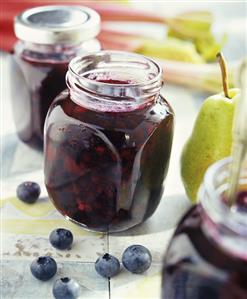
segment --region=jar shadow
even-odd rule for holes
[[[123,232],[111,233],[110,234],[112,237],[117,236],[115,237],[124,236],[132,236],[145,235],[157,233],[175,228],[179,221],[183,215],[191,206],[191,204],[187,198],[184,194],[176,194],[178,195],[165,196],[162,198],[160,203],[155,213],[146,221],[142,224],[136,226]]]

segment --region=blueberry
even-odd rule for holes
[[[53,294],[56,299],[75,299],[79,297],[80,293],[80,285],[73,279],[66,277],[65,278],[61,278],[55,281],[55,282],[53,286]]]
[[[141,245],[132,245],[125,250],[122,257],[122,262],[125,268],[129,271],[133,273],[139,274],[144,272],[145,271],[150,267],[152,261],[152,257],[150,251],[145,247]]]
[[[57,270],[57,265],[55,261],[52,257],[48,256],[41,256],[34,260],[31,264],[30,269],[33,276],[40,280],[44,281],[48,280],[54,276],[56,274]]]
[[[95,269],[99,275],[109,278],[114,276],[119,272],[120,268],[120,264],[117,258],[107,253],[100,257],[98,258],[95,263]]]
[[[58,249],[62,250],[69,249],[71,246],[73,242],[73,234],[68,230],[63,228],[59,228],[54,230],[50,233],[49,239],[52,246]]]
[[[39,198],[40,192],[41,192],[40,187],[37,183],[29,181],[28,181],[21,183],[17,188],[17,197],[21,200],[26,203],[33,203]]]

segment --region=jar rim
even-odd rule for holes
[[[104,104],[106,111],[123,111],[132,110],[141,105],[151,101],[151,99],[157,98],[162,85],[162,69],[154,60],[136,53],[108,50],[103,50],[95,53],[77,57],[71,60],[66,77],[67,85],[71,92],[71,97],[75,102],[79,103],[79,94],[83,92],[87,94],[95,102]]]
[[[98,52],[93,54],[85,55],[80,57],[76,57],[71,60],[69,64],[69,70],[76,76],[77,76],[86,81],[91,82],[93,81],[100,85],[113,85],[110,83],[93,80],[84,76],[82,75],[84,74],[78,74],[78,72],[74,69],[75,65],[79,63],[83,60],[90,59],[91,56],[92,58],[92,55],[98,56],[98,57],[106,55],[117,55],[115,54],[122,55],[129,55],[133,57],[139,58],[143,58],[148,62],[156,67],[158,72],[157,71],[157,76],[152,79],[148,81],[149,85],[157,81],[158,77],[162,76],[162,70],[159,64],[157,63],[152,59],[142,55],[135,53],[122,51],[112,50],[102,50]],[[128,83],[128,86],[135,86],[146,85],[148,82],[143,83],[130,83],[132,82]],[[126,84],[122,83],[114,83],[114,86],[126,86]]]
[[[229,183],[225,183],[225,187],[219,190],[215,188],[215,179],[219,172],[224,170],[225,171],[224,175],[227,179],[229,176],[230,170],[230,166],[232,161],[232,157],[228,157],[215,163],[209,167],[205,174],[204,179],[203,185],[199,188],[199,197],[201,200],[201,204],[204,209],[211,219],[216,223],[222,224],[232,231],[240,235],[247,236],[247,217],[246,213],[238,212],[235,207],[229,207],[223,199],[224,192],[228,190]],[[247,169],[242,169],[241,175],[247,177]],[[206,192],[209,196],[204,196]]]

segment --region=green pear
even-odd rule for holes
[[[181,175],[187,195],[192,202],[196,202],[197,194],[199,187],[202,182],[205,172],[209,166],[219,160],[231,155],[233,135],[232,131],[234,114],[240,90],[235,88],[228,90],[226,72],[222,71],[223,75],[223,79],[224,93],[211,96],[204,101],[195,122],[192,133],[185,145],[182,152],[181,161]]]

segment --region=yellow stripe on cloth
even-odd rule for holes
[[[2,233],[22,234],[26,234],[43,235],[49,235],[52,230],[58,228],[66,228],[72,231],[73,234],[79,236],[98,236],[102,234],[88,231],[77,225],[65,219],[42,219],[38,220],[28,219],[2,219]]]
[[[0,200],[0,205],[1,209],[5,204],[12,204],[15,208],[23,213],[23,214],[34,217],[43,217],[48,215],[51,211],[56,210],[50,201],[51,200],[39,200],[36,202],[32,204],[28,204],[23,202],[17,198],[16,197],[13,197],[9,198]]]

